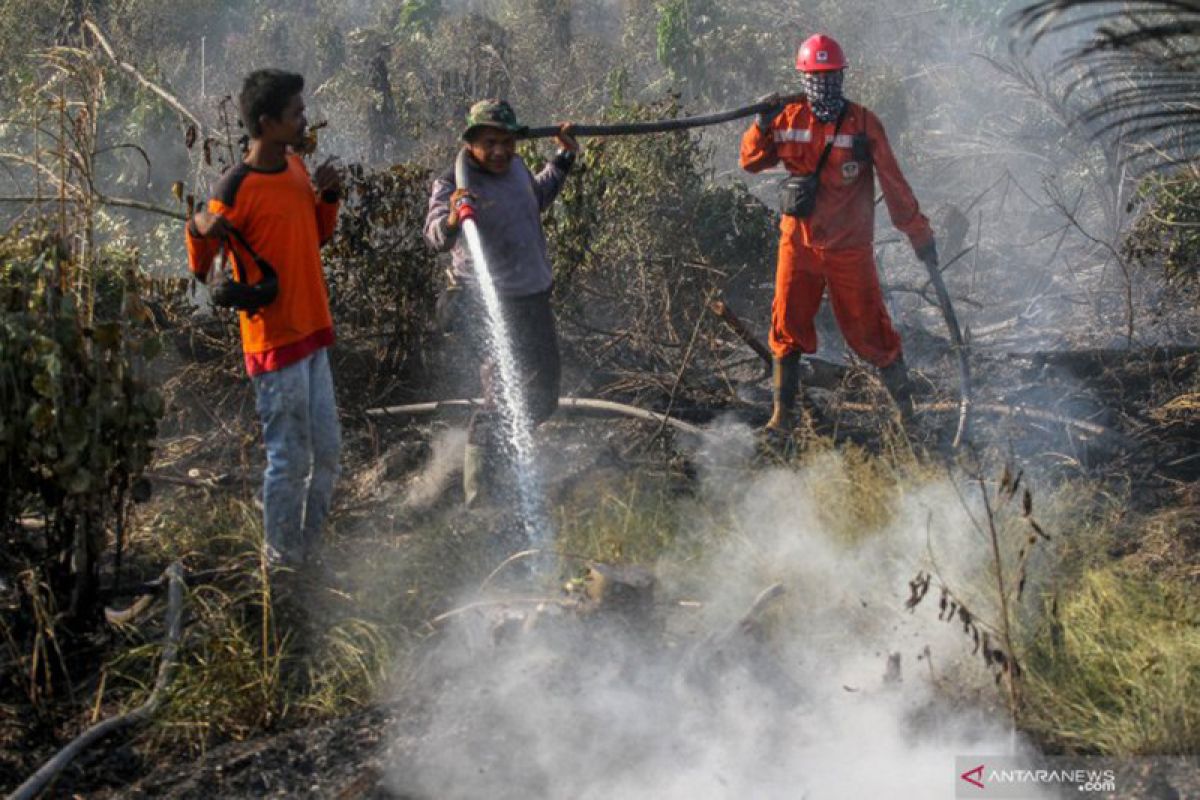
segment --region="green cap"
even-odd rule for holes
[[[466,118],[466,128],[463,134],[464,139],[468,137],[473,130],[479,127],[493,127],[517,134],[523,133],[528,128],[519,124],[514,111],[508,102],[498,99],[487,99],[475,103],[470,109]]]

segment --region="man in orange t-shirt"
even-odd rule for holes
[[[770,338],[774,359],[774,410],[767,430],[790,432],[794,405],[799,386],[799,356],[818,349],[814,320],[827,288],[836,320],[848,345],[862,358],[877,367],[886,386],[906,419],[913,417],[912,390],[898,337],[884,303],[873,254],[876,177],[893,224],[907,236],[919,259],[937,266],[935,236],[898,164],[880,120],[871,110],[842,96],[842,79],[847,63],[841,48],[832,38],[819,33],[801,44],[796,65],[804,78],[805,98],[773,114],[762,114],[741,138],[741,167],[754,174],[781,163],[792,176],[816,176],[815,205],[783,210]]]
[[[259,310],[239,312],[245,364],[254,386],[267,454],[263,492],[265,553],[270,563],[300,566],[316,562],[321,534],[339,470],[340,428],[327,352],[335,337],[319,251],[334,233],[342,189],[339,173],[327,163],[316,170],[315,188],[302,158],[293,151],[303,145],[307,129],[302,76],[277,70],[259,70],[246,77],[239,98],[241,115],[252,140],[245,159],[224,172],[206,206],[188,221],[186,234],[190,270],[203,281],[222,248],[236,264],[239,280],[254,285],[264,278],[257,261],[264,260],[277,272],[278,292],[274,299]]]

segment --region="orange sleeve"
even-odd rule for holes
[[[203,279],[208,273],[214,260],[220,253],[222,245],[219,240],[200,237],[194,234],[192,222],[186,224],[186,238],[189,261],[189,270],[195,275]],[[216,197],[211,197],[207,202],[207,211],[211,214],[224,217],[233,226],[240,229],[243,221],[236,208],[228,205]]]
[[[220,244],[217,240],[204,238],[194,234],[192,221],[188,220],[185,226],[186,247],[188,256],[188,265],[189,271],[203,281],[211,269],[212,263],[220,250]]]
[[[752,123],[749,129],[742,135],[740,151],[740,164],[743,169],[752,173],[757,173],[775,166],[780,160],[776,150],[773,131],[763,132],[756,123]]]
[[[928,220],[921,212],[918,203],[912,190],[901,171],[882,124],[874,113],[868,111],[866,117],[866,129],[870,145],[872,158],[890,217],[895,227],[907,236],[914,249],[919,249],[931,242],[934,236]]]

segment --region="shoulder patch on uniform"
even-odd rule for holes
[[[234,208],[236,196],[244,180],[253,171],[243,162],[239,162],[226,170],[216,184],[211,197],[229,208]]]

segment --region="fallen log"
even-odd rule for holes
[[[182,634],[183,582],[181,565],[177,562],[167,568],[164,574],[169,584],[166,618],[167,628],[162,657],[154,686],[147,700],[138,708],[126,714],[111,718],[91,727],[61,750],[10,795],[8,800],[33,800],[80,754],[95,743],[117,731],[149,721],[157,712],[163,701],[166,689],[170,682],[178,656],[179,642]]]
[[[691,424],[663,414],[612,401],[586,398],[563,397],[559,399],[558,411],[581,416],[594,416],[605,418],[616,416],[624,416],[670,426],[681,432],[697,435],[705,435],[703,429]],[[369,409],[364,412],[368,417],[377,418],[436,415],[447,412],[460,412],[483,407],[483,398],[445,400]]]

